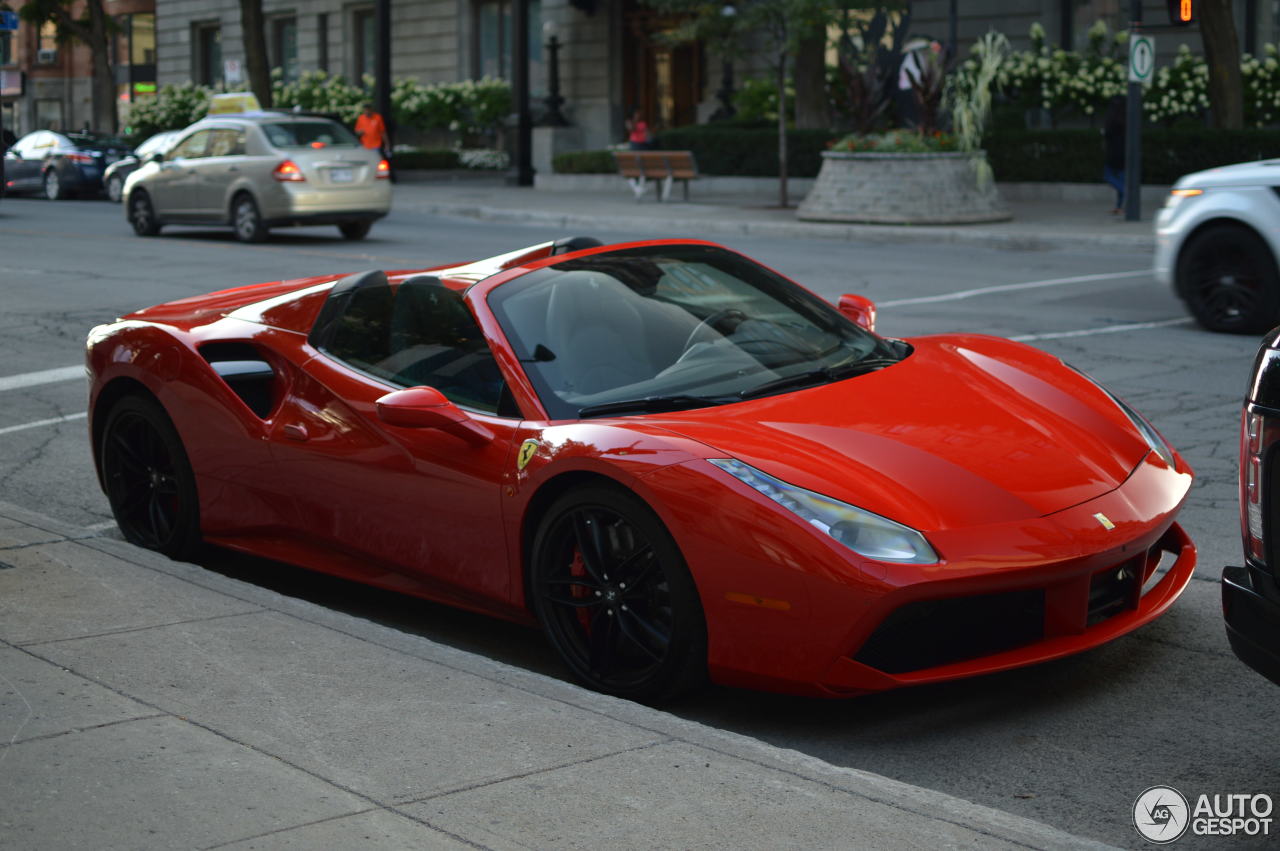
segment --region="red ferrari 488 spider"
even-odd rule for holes
[[[204,541],[515,620],[539,623],[573,675],[594,689],[643,700],[662,700],[705,681],[814,695],[851,695],[1008,669],[1072,654],[1111,640],[1161,615],[1186,587],[1195,565],[1195,548],[1175,519],[1192,481],[1190,468],[1143,417],[1086,376],[1042,351],[999,338],[952,334],[901,340],[876,335],[871,302],[845,295],[838,309],[768,268],[718,245],[685,239],[606,246],[578,237],[481,261],[414,272],[364,272],[242,287],[140,310],[90,333],[91,433],[100,480],[126,539],[180,559]]]

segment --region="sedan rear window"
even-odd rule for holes
[[[272,146],[280,148],[312,147],[317,144],[325,146],[357,146],[358,142],[355,136],[346,128],[336,122],[320,119],[315,120],[285,122],[261,125],[263,130]]]

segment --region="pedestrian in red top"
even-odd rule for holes
[[[648,150],[653,146],[647,123],[641,110],[637,109],[631,118],[626,121],[626,127],[631,150]]]
[[[390,165],[391,159],[387,144],[387,137],[385,124],[382,116],[375,111],[374,106],[370,101],[363,104],[363,113],[357,117],[355,124],[355,132],[364,148],[372,150],[378,150]],[[391,181],[395,182],[394,172],[391,172]]]

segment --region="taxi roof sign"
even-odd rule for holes
[[[235,92],[212,95],[207,115],[215,115],[236,114],[250,112],[259,112],[261,108],[258,100],[252,92]]]

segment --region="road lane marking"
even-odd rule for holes
[[[22,424],[0,428],[0,435],[6,434],[23,430],[64,423],[87,418],[87,411],[58,417],[40,420]]]
[[[1014,341],[1021,342],[1028,342],[1042,340],[1072,338],[1157,328],[1188,324],[1193,323],[1192,317],[1146,322],[1104,326],[1090,329],[1022,335],[1008,338]]]
[[[1150,268],[1123,272],[1094,274],[1003,285],[997,285],[930,296],[882,301],[876,302],[879,308],[962,300],[989,294],[1041,288],[1105,280],[1148,276],[1152,274]]]
[[[22,374],[0,377],[0,391],[4,391],[87,378],[85,366],[76,366],[51,369]]]

